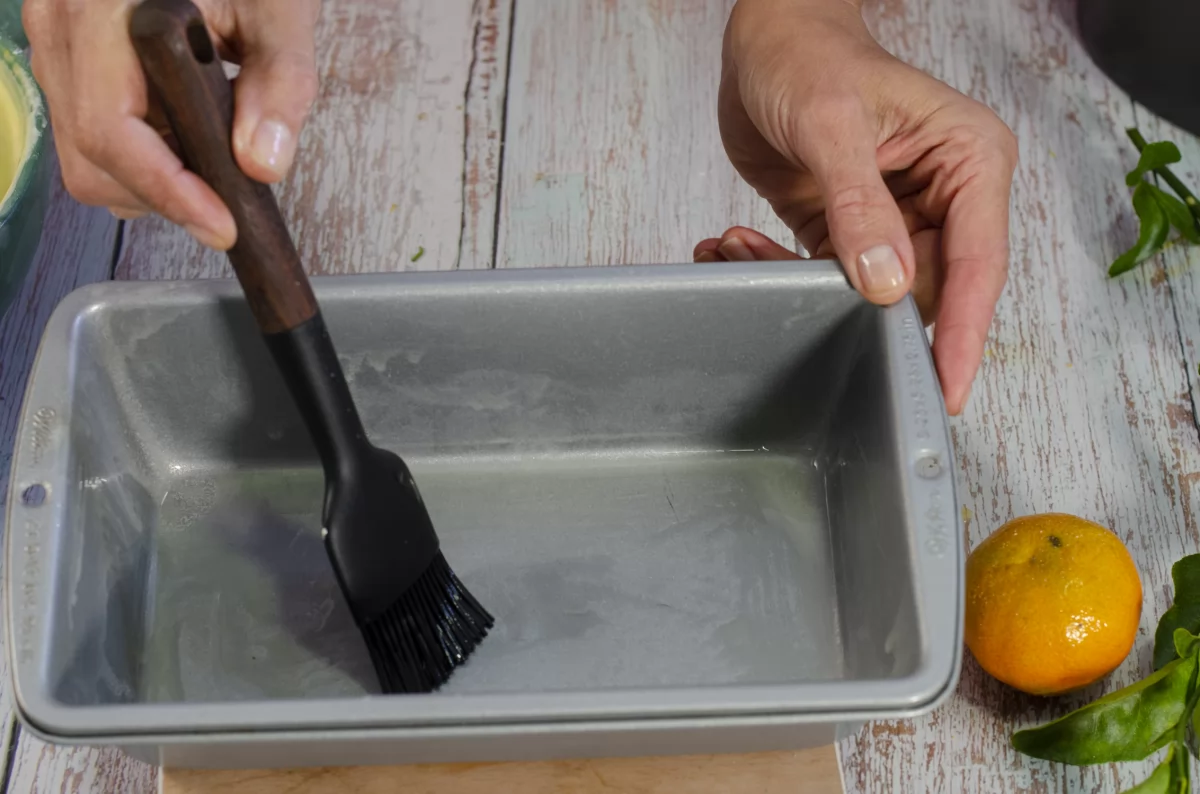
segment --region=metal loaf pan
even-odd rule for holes
[[[832,261],[405,274],[314,280],[368,432],[411,462],[452,567],[498,618],[494,632],[440,693],[381,697],[320,540],[321,475],[311,446],[233,282],[101,284],[68,296],[48,325],[28,391],[13,466],[6,541],[8,645],[18,713],[29,730],[53,742],[116,745],[138,758],[185,766],[274,766],[764,750],[820,744],[864,720],[912,715],[931,708],[954,688],[961,651],[961,539],[948,428],[924,332],[911,300],[885,309],[861,301]]]

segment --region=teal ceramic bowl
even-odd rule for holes
[[[44,100],[22,53],[11,39],[0,36],[0,94],[0,146],[9,145],[10,149],[0,154],[5,161],[0,163],[0,318],[4,315],[24,282],[39,243],[49,194],[49,166],[46,151],[47,124]],[[12,179],[4,179],[4,172],[11,172]]]

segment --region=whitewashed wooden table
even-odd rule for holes
[[[1200,491],[1200,438],[1195,409],[1200,310],[1200,254],[1175,249],[1117,282],[1105,279],[1105,265],[1137,231],[1121,176],[1135,159],[1122,128],[1136,122],[1150,138],[1168,137],[1184,148],[1187,178],[1200,183],[1200,144],[1135,106],[1090,63],[1073,33],[1074,0],[867,0],[870,24],[888,50],[994,107],[1020,136],[1022,160],[1014,186],[1011,274],[968,411],[952,423],[971,546],[1012,516],[1049,509],[1077,513],[1114,527],[1133,552],[1144,578],[1146,604],[1135,652],[1108,682],[1067,702],[1044,702],[1019,695],[986,678],[968,655],[958,691],[948,704],[920,720],[871,724],[839,745],[847,792],[1102,792],[1127,787],[1145,776],[1149,764],[1072,768],[1025,759],[1008,748],[1008,733],[1139,677],[1150,669],[1153,626],[1169,600],[1169,565],[1200,548],[1195,497]],[[325,0],[319,36],[322,87],[294,174],[279,193],[304,259],[314,273],[687,261],[694,243],[737,222],[790,240],[762,202],[738,180],[720,148],[714,111],[725,0]],[[55,195],[34,274],[0,328],[0,483],[6,478],[20,398],[39,334],[54,304],[71,288],[94,280],[225,276],[226,263],[155,219],[119,226],[105,212],[76,206],[60,189]],[[155,790],[159,772],[109,750],[51,748],[16,727],[7,690],[0,691],[2,792],[141,793]]]

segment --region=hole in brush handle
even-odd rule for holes
[[[215,51],[204,20],[192,20],[187,27],[187,39],[193,55],[200,64],[210,64],[215,57]]]

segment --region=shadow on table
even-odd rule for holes
[[[1007,736],[1019,729],[1036,726],[1062,716],[1106,694],[1106,690],[1115,691],[1119,686],[1107,678],[1096,684],[1066,695],[1055,697],[1042,697],[1025,694],[997,680],[985,672],[967,651],[964,656],[958,694],[976,708],[995,717]]]

